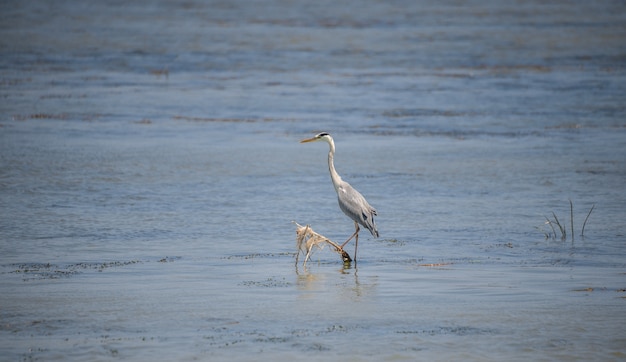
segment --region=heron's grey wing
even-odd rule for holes
[[[353,220],[369,230],[374,237],[378,237],[379,236],[373,216],[377,215],[376,211],[357,190],[352,187],[349,183],[342,181],[337,191],[338,197],[338,202],[341,209],[345,214]]]

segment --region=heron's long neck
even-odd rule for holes
[[[330,150],[328,154],[328,165],[331,178],[333,184],[336,191],[338,190],[340,182],[341,182],[341,178],[337,172],[336,171],[334,165],[334,157],[335,149],[333,141],[329,142]]]

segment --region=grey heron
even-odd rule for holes
[[[374,219],[377,214],[376,210],[370,205],[362,195],[347,182],[343,180],[336,171],[334,165],[334,161],[335,147],[333,139],[330,134],[323,132],[311,138],[300,141],[302,143],[321,141],[328,142],[330,149],[328,155],[328,166],[332,182],[338,197],[339,208],[350,218],[354,221],[355,227],[355,232],[341,246],[342,249],[352,238],[355,238],[355,248],[354,259],[356,262],[356,257],[358,245],[358,234],[360,230],[359,225],[369,230],[376,239],[379,236]]]

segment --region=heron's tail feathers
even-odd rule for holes
[[[372,208],[370,217],[365,219],[365,225],[364,225],[371,233],[375,238],[379,238],[379,233],[376,226],[374,219],[374,216],[378,215],[377,214],[376,209]]]
[[[372,229],[367,228],[370,230],[370,231],[373,237],[378,238],[379,237],[379,233],[375,225],[376,224],[374,224]]]

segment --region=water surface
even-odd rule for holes
[[[626,22],[622,3],[608,1],[588,2],[342,2],[135,2],[131,5],[68,1],[15,3],[0,4],[0,350],[5,360],[325,360],[336,358],[355,360],[622,360],[626,353],[625,317],[626,93]],[[294,265],[295,220],[340,243],[353,232],[352,222],[341,213],[326,169],[327,145],[297,143],[319,131],[330,131],[336,139],[336,169],[378,209],[379,240],[361,233],[358,264],[344,266],[329,249],[316,252],[306,268]],[[568,231],[565,239],[544,222],[556,216]],[[574,234],[571,230],[569,199],[573,206]],[[593,204],[583,237],[581,228]]]

